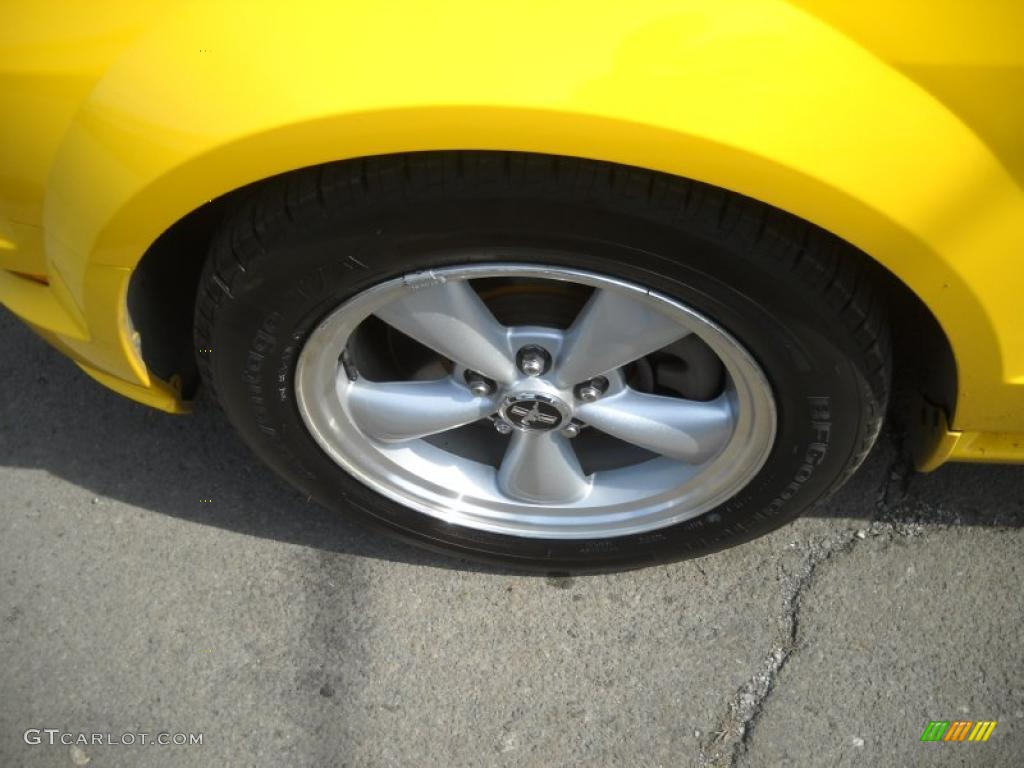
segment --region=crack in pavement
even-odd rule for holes
[[[697,764],[705,768],[720,768],[737,765],[740,759],[749,752],[755,725],[777,683],[779,675],[800,648],[800,620],[801,600],[813,584],[821,566],[851,551],[866,538],[917,538],[924,532],[924,526],[916,522],[898,522],[889,515],[891,505],[899,504],[907,495],[910,473],[902,452],[898,452],[886,471],[876,497],[874,518],[865,529],[837,531],[823,539],[804,545],[794,542],[789,547],[804,555],[795,571],[789,573],[782,558],[777,562],[777,577],[782,588],[783,606],[779,639],[765,656],[757,672],[733,694],[722,717],[700,744]]]

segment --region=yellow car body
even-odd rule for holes
[[[258,3],[100,0],[78,4],[42,0],[3,6],[0,18],[0,300],[99,381],[131,398],[168,411],[186,410],[177,387],[147,371],[126,299],[130,276],[151,245],[177,221],[231,190],[289,170],[359,156],[434,149],[521,150],[615,161],[699,180],[770,203],[853,242],[903,282],[932,312],[950,344],[957,372],[952,401],[923,403],[915,438],[918,466],[929,470],[947,460],[1024,461],[1024,46],[1020,45],[1024,5],[1007,0],[973,4],[943,0],[847,3],[842,0],[635,0],[629,3],[537,2]]]

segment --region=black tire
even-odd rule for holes
[[[875,266],[860,252],[834,236],[765,204],[706,185],[645,170],[579,159],[497,152],[439,152],[390,156],[342,162],[291,173],[254,186],[216,238],[198,291],[195,333],[202,373],[244,441],[284,478],[325,505],[404,540],[461,557],[547,572],[612,570],[701,555],[751,539],[782,525],[841,485],[863,460],[879,432],[887,399],[890,370],[888,335],[882,303],[872,289]],[[497,259],[575,266],[637,282],[691,305],[723,326],[755,356],[772,385],[779,412],[776,439],[764,468],[739,494],[707,514],[654,532],[592,541],[526,539],[453,526],[390,501],[344,473],[314,442],[299,415],[293,391],[294,365],[304,340],[321,319],[344,300],[373,285],[413,270]]]

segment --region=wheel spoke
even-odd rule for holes
[[[623,293],[605,289],[599,289],[594,292],[568,331],[557,365],[556,380],[559,386],[567,387],[627,364],[688,335],[690,331],[673,318]]]
[[[577,416],[587,423],[620,439],[659,454],[693,464],[703,463],[725,446],[731,435],[733,426],[733,414],[728,399],[723,396],[708,402],[686,400],[642,393],[628,388],[593,403],[584,404],[577,409]]]
[[[413,291],[407,295],[394,301],[375,313],[383,321],[442,355],[499,382],[512,382],[516,376],[516,368],[509,346],[506,327],[500,325],[467,281],[457,280],[437,283]]]
[[[499,469],[498,478],[499,486],[504,493],[513,498],[530,502],[556,504],[578,500],[588,491],[589,485],[572,448],[567,439],[556,432],[525,432],[516,430],[513,435]]]
[[[352,418],[363,433],[372,438],[387,442],[402,441],[438,433],[478,420],[495,412],[498,405],[490,398],[476,397],[449,377],[435,381],[421,381],[374,383],[361,380],[353,382],[342,380],[338,388],[345,388],[342,397]]]

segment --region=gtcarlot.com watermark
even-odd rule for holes
[[[203,733],[159,732],[91,733],[63,731],[59,729],[47,728],[31,728],[24,731],[23,740],[28,745],[101,746],[155,745],[162,746],[202,746],[204,737]]]

